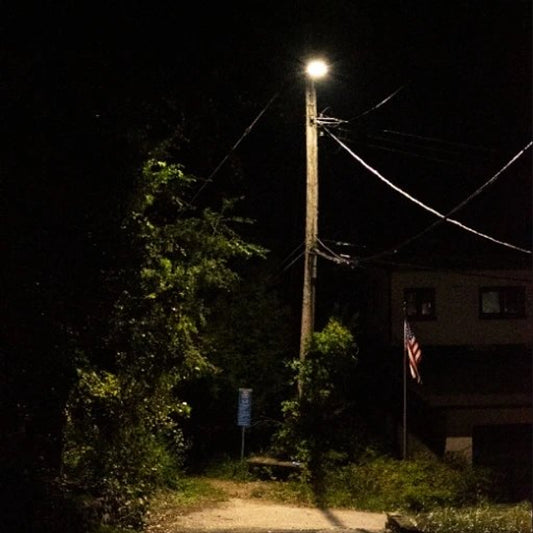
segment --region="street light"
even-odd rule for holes
[[[314,79],[318,79],[323,77],[327,74],[328,70],[328,66],[323,59],[315,59],[308,62],[306,68],[306,72],[309,78]]]
[[[300,360],[304,361],[309,343],[314,328],[315,298],[317,271],[317,257],[315,251],[318,232],[318,162],[317,133],[317,110],[315,85],[314,81],[325,76],[328,70],[327,64],[322,59],[316,59],[308,62],[306,69],[306,147],[307,168],[306,191],[305,256],[302,307],[300,347]],[[302,384],[298,383],[298,388],[300,396],[302,392]]]

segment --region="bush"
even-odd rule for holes
[[[395,510],[411,513],[427,512],[444,507],[460,507],[479,504],[489,499],[493,489],[491,476],[487,472],[456,461],[451,462],[428,456],[422,456],[406,462],[378,454],[370,448],[358,462],[324,468],[322,483],[318,488],[312,478],[303,476],[298,483],[294,480],[284,488],[293,493],[293,497],[305,503],[312,503],[327,507],[347,507],[381,512]]]
[[[294,381],[298,383],[301,392],[298,398],[283,402],[282,408],[284,423],[273,439],[273,451],[278,454],[287,456],[303,463],[312,471],[329,466],[332,459],[334,463],[338,458],[347,459],[345,444],[353,441],[352,425],[347,423],[350,418],[350,404],[347,400],[352,383],[350,379],[357,363],[357,354],[358,350],[353,334],[337,320],[332,318],[321,332],[314,333],[304,360],[298,359],[291,363],[294,374]]]
[[[357,464],[348,465],[331,474],[327,484],[334,487],[332,498],[340,504],[375,510],[398,509],[413,511],[429,510],[442,506],[461,506],[480,502],[490,493],[492,486],[490,477],[486,471],[476,469],[460,463],[443,461],[429,456],[406,461],[400,461],[383,455]]]
[[[79,371],[80,380],[73,392],[68,406],[63,463],[64,478],[73,489],[87,517],[88,522],[137,528],[141,527],[149,496],[157,487],[174,485],[180,471],[185,446],[179,429],[173,420],[182,410],[186,416],[186,409],[179,404],[173,406],[170,401],[163,403],[157,394],[153,394],[150,402],[129,396],[123,383],[114,374],[85,369]]]
[[[117,244],[116,266],[107,272],[106,294],[113,303],[103,316],[91,317],[97,329],[86,336],[87,344],[77,357],[78,377],[66,409],[67,423],[63,461],[66,480],[87,500],[94,520],[106,526],[140,528],[149,497],[157,487],[167,486],[178,473],[186,448],[182,428],[190,413],[189,405],[181,400],[180,387],[213,371],[204,349],[210,311],[216,295],[231,290],[240,279],[234,267],[237,261],[264,256],[264,248],[243,242],[234,227],[246,221],[239,217],[230,216],[235,200],[223,200],[219,211],[207,207],[200,211],[189,202],[196,179],[184,173],[180,165],[150,159],[145,162],[121,225],[122,237]]]

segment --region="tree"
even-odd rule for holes
[[[202,466],[202,461],[216,454],[237,454],[240,449],[240,433],[236,426],[236,413],[238,388],[244,387],[253,389],[252,426],[247,439],[247,450],[265,447],[281,420],[280,403],[290,394],[289,375],[287,363],[297,346],[297,337],[292,331],[293,318],[287,305],[283,304],[267,274],[255,265],[244,273],[242,283],[233,291],[221,294],[215,302],[211,324],[207,336],[207,347],[210,362],[217,368],[214,373],[189,382],[182,393],[195,405],[188,428],[192,447],[190,457],[192,466]]]
[[[139,182],[123,225],[122,268],[109,277],[117,298],[109,317],[105,317],[110,326],[99,349],[83,353],[79,358],[78,383],[72,394],[68,408],[69,427],[65,461],[67,477],[82,490],[92,494],[97,505],[94,510],[100,518],[136,527],[141,523],[147,495],[158,485],[164,483],[182,457],[185,449],[181,426],[191,407],[177,396],[177,386],[193,378],[211,372],[213,367],[204,348],[204,335],[209,323],[211,309],[218,293],[231,291],[238,282],[237,262],[255,257],[263,257],[266,250],[242,240],[234,228],[235,224],[250,222],[230,215],[235,201],[224,201],[219,212],[207,207],[200,212],[188,201],[196,181],[179,166],[150,159],[143,167]]]
[[[274,443],[274,450],[301,462],[304,466],[303,475],[313,486],[318,504],[323,503],[320,499],[323,494],[322,484],[327,467],[339,459],[346,460],[354,447],[353,406],[350,393],[355,376],[358,348],[353,333],[337,319],[331,317],[321,332],[314,332],[310,340],[308,352],[304,360],[297,359],[292,362],[295,382],[301,384],[301,392],[295,400],[288,400],[283,403],[284,424],[275,436]]]

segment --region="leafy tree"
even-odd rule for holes
[[[340,459],[347,459],[353,437],[352,406],[350,400],[350,390],[353,382],[357,360],[358,349],[353,334],[335,318],[330,318],[323,330],[312,335],[305,359],[294,360],[291,364],[294,374],[294,378],[299,384],[301,392],[296,399],[285,401],[282,406],[285,417],[284,425],[275,436],[273,449],[304,463],[303,477],[313,485],[318,502],[323,492],[321,485],[328,463]]]
[[[192,442],[191,459],[195,466],[202,467],[202,460],[216,453],[235,454],[240,450],[240,435],[236,427],[237,392],[240,387],[253,388],[252,426],[247,439],[247,450],[265,447],[281,419],[280,404],[291,391],[288,384],[289,372],[286,364],[294,350],[290,309],[284,304],[261,269],[254,268],[244,274],[243,282],[233,291],[220,295],[213,308],[213,316],[206,340],[210,361],[216,368],[215,372],[190,382],[183,392],[195,407],[188,427]]]
[[[176,396],[177,387],[188,380],[212,372],[213,366],[206,356],[203,337],[209,321],[211,309],[220,291],[230,291],[238,282],[237,266],[239,261],[264,256],[266,250],[242,240],[234,229],[234,224],[248,222],[228,214],[234,206],[234,201],[224,201],[219,212],[207,207],[199,212],[188,200],[196,180],[179,166],[150,159],[143,167],[139,184],[122,227],[125,239],[122,253],[123,267],[113,275],[113,284],[119,288],[109,321],[109,328],[98,353],[82,355],[78,371],[79,379],[68,406],[69,429],[65,454],[65,466],[69,478],[94,497],[96,515],[105,520],[137,527],[141,523],[146,499],[154,487],[170,480],[186,449],[181,427],[191,407]]]

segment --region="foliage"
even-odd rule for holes
[[[313,334],[305,359],[296,360],[291,363],[300,391],[298,398],[284,402],[283,409],[285,420],[282,429],[276,434],[274,442],[274,451],[288,455],[304,465],[303,477],[314,483],[317,497],[320,497],[325,469],[333,464],[347,459],[347,450],[344,441],[346,430],[350,425],[346,423],[350,405],[348,394],[356,363],[357,347],[352,333],[337,320],[332,317],[322,331]]]
[[[168,511],[176,511],[177,508],[182,512],[191,512],[207,504],[216,503],[226,500],[227,496],[222,489],[215,487],[206,480],[202,478],[191,477],[181,478],[177,488],[171,489],[165,488],[157,490],[150,499],[150,514],[164,514]]]
[[[278,424],[281,417],[280,404],[289,393],[287,361],[291,353],[290,314],[262,273],[253,269],[253,280],[248,271],[240,284],[233,292],[221,294],[214,304],[210,327],[207,333],[205,350],[216,371],[192,381],[183,389],[184,398],[195,406],[188,428],[193,441],[190,456],[196,468],[201,467],[206,458],[216,454],[238,452],[240,443],[235,440],[240,435],[236,423],[237,391],[241,386],[253,389],[252,424],[246,439],[246,450],[257,449],[268,443],[272,433],[272,427]]]
[[[98,352],[81,355],[78,371],[78,383],[72,393],[67,412],[68,427],[64,458],[66,476],[93,497],[93,511],[102,522],[135,527],[140,526],[150,493],[158,486],[174,483],[186,448],[182,427],[191,407],[177,396],[179,386],[188,380],[212,371],[213,367],[203,352],[203,336],[214,300],[219,291],[229,291],[239,280],[234,268],[234,261],[264,255],[264,249],[242,241],[232,226],[246,221],[228,215],[235,202],[225,201],[219,212],[207,207],[199,213],[187,200],[195,180],[178,166],[150,159],[143,167],[138,187],[123,225],[124,247],[120,251],[123,267],[110,276],[112,290],[116,297],[107,333]]]
[[[232,458],[228,455],[223,454],[215,458],[205,465],[202,474],[208,478],[228,480],[251,481],[256,479],[252,472],[250,470],[247,463],[239,459]]]
[[[411,514],[432,512],[450,507],[457,509],[467,509],[470,505],[481,509],[488,505],[494,493],[492,474],[488,471],[457,460],[440,459],[429,455],[420,455],[410,460],[399,460],[381,454],[369,448],[359,461],[336,466],[330,463],[324,474],[324,490],[318,503],[313,480],[308,478],[292,479],[285,483],[277,483],[272,494],[278,494],[278,500],[304,504],[320,504],[329,507],[343,507],[382,512],[394,509]],[[502,509],[506,508],[493,504],[490,509]],[[216,474],[221,470],[212,470]]]
[[[492,480],[488,472],[457,462],[444,461],[434,457],[422,455],[413,460],[404,461],[370,453],[368,457],[360,462],[344,466],[335,472],[328,474],[327,484],[330,488],[330,499],[338,504],[351,505],[371,510],[398,509],[414,511],[427,510],[446,505],[461,506],[482,501],[491,494]]]
[[[424,533],[455,533],[459,531],[463,533],[532,533],[532,510],[530,501],[514,505],[494,505],[484,504],[477,506],[460,509],[453,507],[446,507],[434,510],[428,513],[419,514],[414,517],[415,522],[420,531]]]
[[[492,478],[489,472],[455,460],[449,461],[430,456],[421,455],[411,460],[405,461],[385,456],[369,448],[359,461],[336,466],[331,460],[323,470],[323,485],[321,494],[316,493],[315,479],[311,476],[290,479],[286,482],[273,483],[268,493],[277,500],[301,504],[351,508],[380,512],[393,510],[400,510],[407,513],[427,512],[448,507],[461,508],[471,505],[482,505],[489,501],[493,493]],[[207,475],[225,479],[254,480],[251,475],[244,475],[234,462],[224,461],[218,465],[210,468]]]

